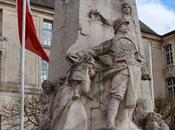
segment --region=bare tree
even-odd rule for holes
[[[169,126],[170,126],[171,130],[175,130],[175,101],[174,99],[175,97],[171,96],[168,98],[164,99],[160,99],[156,100],[156,104],[155,108],[156,108],[155,110],[156,112],[161,114],[163,119],[166,121]]]
[[[0,109],[0,112],[2,116],[3,120],[3,127],[4,127],[9,130],[10,129],[19,129],[20,121],[20,101],[18,97],[16,97],[16,98],[6,105],[2,105]],[[39,126],[39,111],[40,113],[39,106],[39,100],[38,96],[28,96],[26,97],[25,98],[25,104],[24,108],[25,116],[25,120],[24,125],[26,129],[33,129]]]

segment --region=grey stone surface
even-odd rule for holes
[[[75,101],[71,106],[68,112],[67,118],[65,122],[63,130],[87,130],[87,123],[88,121],[86,112],[84,106],[81,102]]]
[[[141,72],[140,74],[141,68],[140,63],[135,68],[135,63],[143,59],[143,66],[145,66],[146,62],[144,58],[144,51],[142,47],[142,42],[135,2],[134,0],[121,1],[111,0],[56,0],[54,28],[53,43],[51,49],[51,59],[49,75],[49,80],[53,81],[57,80],[61,77],[67,76],[66,77],[62,85],[58,86],[58,91],[53,105],[57,104],[53,111],[54,118],[51,127],[52,130],[72,129],[84,127],[87,125],[87,130],[93,130],[110,129],[114,129],[114,120],[117,125],[116,128],[123,130],[140,130],[132,121],[132,118],[136,103],[138,99],[144,97],[149,104],[152,104],[148,107],[145,107],[145,111],[149,112],[153,110],[152,101],[147,97],[150,97],[150,89],[145,90],[142,94],[142,87],[140,86]],[[116,71],[112,70],[115,74],[112,74],[115,79],[111,82],[111,78],[103,79],[105,73],[98,72],[93,80],[91,80],[91,85],[89,91],[86,91],[84,96],[82,90],[79,97],[76,93],[77,84],[70,84],[70,80],[67,77],[70,76],[69,71],[71,71],[74,75],[81,74],[82,70],[78,67],[80,73],[73,73],[76,72],[74,68],[77,63],[81,66],[81,62],[77,62],[77,59],[85,54],[91,54],[97,63],[98,61],[92,52],[96,47],[95,53],[100,52],[100,47],[105,40],[107,42],[115,35],[111,26],[115,20],[120,18],[124,18],[131,23],[127,26],[129,27],[128,35],[125,39],[127,40],[117,42],[117,38],[113,38],[114,43],[117,43],[130,51],[135,50],[133,51],[134,57],[134,61],[130,60],[131,65],[125,65],[128,69],[125,68],[126,72],[121,73],[121,75],[126,75],[127,79],[131,79],[124,84],[120,89],[127,88],[119,92],[118,97],[122,99],[120,106],[118,102],[113,102],[111,98],[111,86],[115,86],[115,82],[124,83],[119,77],[120,70]],[[72,105],[76,102],[74,99],[75,94],[77,97],[84,106],[87,116],[87,123],[84,115],[82,115],[82,126],[77,125],[81,122],[70,121],[70,118],[74,119],[70,113]],[[122,4],[126,2],[131,6],[129,11],[133,12],[128,14],[122,10]],[[130,80],[136,88],[129,91],[135,91],[135,94],[127,92],[129,88],[128,83]],[[121,49],[109,47],[105,48],[103,45],[102,49],[112,50],[117,53]],[[66,55],[74,62],[69,66],[65,59]],[[124,104],[123,100],[126,93],[129,98]],[[132,110],[126,107],[126,102],[132,106]],[[96,68],[100,67],[106,69],[99,63]],[[114,44],[109,42],[108,44],[103,43],[108,46]],[[100,58],[105,62],[106,62],[104,57]],[[115,111],[110,111],[110,106]],[[114,26],[114,30],[118,29],[118,27]],[[150,77],[142,77],[144,80]],[[109,126],[109,120],[112,120],[111,124]],[[80,84],[83,81],[81,76]],[[125,56],[123,61],[127,61]],[[118,38],[124,37],[126,36],[119,36]],[[108,57],[107,64],[110,61]],[[132,44],[135,46],[133,50]],[[58,113],[62,113],[56,117]],[[107,24],[103,21],[108,21]],[[137,73],[138,78],[135,77]],[[78,105],[74,106],[78,108]],[[114,56],[116,59],[117,55]],[[74,54],[70,56],[69,54]],[[80,87],[84,85],[83,83]],[[116,89],[117,93],[118,89]]]

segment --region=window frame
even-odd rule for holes
[[[175,77],[170,77],[166,79],[166,86],[168,90],[169,96],[171,96],[175,97]]]
[[[40,68],[41,66],[40,72],[41,70],[40,75],[40,79],[41,83],[45,80],[49,79],[48,78],[49,65],[50,64],[45,61],[46,60],[41,59],[41,61]],[[44,65],[43,66],[43,64],[44,64]],[[45,66],[47,67],[44,67]]]
[[[50,46],[51,46],[53,31],[53,20],[45,19],[43,19],[42,26],[42,41],[43,45]],[[49,37],[51,38],[48,38]]]
[[[173,54],[174,51],[173,51],[173,45],[172,44],[167,44],[163,46],[163,52],[164,52],[164,64],[165,64],[165,66],[171,66],[171,65],[174,65],[174,55]],[[167,48],[170,50],[167,50]],[[168,48],[169,46],[170,48]],[[169,61],[168,61],[169,58]],[[169,63],[168,62],[169,62]]]

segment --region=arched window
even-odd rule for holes
[[[170,96],[175,96],[175,77],[169,77],[171,78],[167,78],[166,81],[167,86],[169,93]]]
[[[165,62],[166,65],[170,65],[173,64],[173,52],[172,45],[170,44],[168,44],[164,46]]]

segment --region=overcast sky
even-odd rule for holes
[[[175,0],[135,0],[137,1],[137,5],[138,11],[139,19],[151,28],[156,32],[161,35],[171,31],[174,30],[175,30]]]

